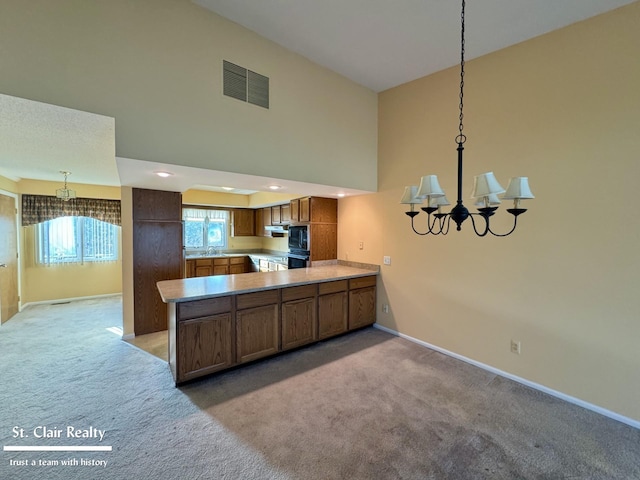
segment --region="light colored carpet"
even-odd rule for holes
[[[165,362],[130,345],[106,329],[122,323],[119,297],[29,308],[0,328],[0,445],[113,445],[113,452],[2,452],[0,475],[1,479],[351,479],[640,479],[640,431],[374,329],[368,329],[176,388]],[[55,438],[38,440],[31,435],[36,426],[64,429],[68,427],[106,429],[104,440]],[[71,459],[106,460],[107,466],[31,466],[30,461]],[[15,426],[23,428],[30,438],[12,438]],[[10,465],[11,461],[27,460],[28,466]]]

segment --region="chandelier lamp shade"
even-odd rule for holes
[[[464,82],[465,24],[465,0],[462,0],[461,25],[461,48],[459,110],[459,133],[456,137],[458,166],[457,177],[457,194],[456,205],[446,214],[442,208],[450,205],[436,175],[424,175],[418,185],[406,186],[400,203],[410,206],[410,210],[404,213],[410,217],[412,230],[419,235],[447,235],[452,220],[456,225],[456,230],[460,231],[463,222],[470,218],[474,230],[477,235],[483,237],[489,234],[500,237],[508,236],[515,231],[517,224],[517,217],[527,210],[520,207],[521,200],[534,198],[529,186],[527,177],[512,177],[505,191],[491,171],[475,176],[473,191],[471,196],[478,211],[472,213],[464,206],[462,198],[463,154],[466,137],[463,133]],[[490,218],[499,207],[501,200],[513,200],[513,207],[506,210],[513,216],[513,226],[506,233],[495,233],[490,226]],[[421,210],[427,213],[426,230],[421,232],[416,227],[414,220]],[[415,205],[427,204],[416,211]]]

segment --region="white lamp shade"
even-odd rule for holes
[[[480,197],[476,198],[475,206],[480,207],[492,206],[499,205],[501,202],[497,195],[498,194],[492,194],[485,197]],[[488,199],[488,205],[486,204],[485,199]]]
[[[429,202],[429,206],[432,207],[448,206],[451,203],[447,200],[446,196],[438,196],[440,197],[431,198]]]
[[[530,199],[535,198],[530,189],[528,182],[528,177],[511,177],[506,193],[503,195],[503,199]]]
[[[417,194],[417,196],[423,198],[428,197],[432,198],[445,196],[445,194],[440,186],[436,175],[428,175],[422,177],[420,183]]]
[[[488,196],[494,194],[499,194],[505,192],[505,190],[499,183],[492,172],[488,172],[483,174],[475,176],[474,179],[474,189],[472,195],[475,198]]]
[[[416,196],[418,190],[418,186],[406,186],[402,198],[400,202],[402,204],[419,204],[423,203],[423,199]]]

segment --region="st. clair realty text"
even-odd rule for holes
[[[102,442],[106,430],[101,430],[91,426],[87,428],[79,428],[72,426],[67,426],[64,428],[51,428],[47,426],[37,426],[32,429],[31,435],[26,433],[25,429],[18,426],[12,428],[13,438],[26,438],[32,436],[36,438],[87,438],[97,439]]]

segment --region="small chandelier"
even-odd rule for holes
[[[463,146],[467,138],[463,133],[463,120],[465,29],[465,0],[462,0],[461,25],[461,48],[459,110],[459,133],[455,139],[458,146],[457,203],[449,213],[442,213],[442,207],[450,205],[439,183],[436,175],[422,176],[419,186],[406,186],[400,203],[410,205],[410,211],[405,212],[411,219],[411,226],[414,232],[419,235],[444,235],[448,233],[451,220],[455,222],[457,226],[456,230],[460,231],[462,224],[467,218],[471,219],[474,231],[479,236],[483,237],[490,233],[495,236],[503,237],[511,234],[516,228],[518,216],[527,210],[520,207],[520,200],[534,198],[529,187],[527,177],[512,177],[506,191],[498,182],[493,173],[489,172],[475,176],[472,196],[478,209],[478,213],[472,213],[463,205],[462,192]],[[506,211],[513,216],[513,227],[505,233],[496,233],[490,229],[490,218],[498,208],[500,201],[498,194],[503,194],[501,199],[514,201],[514,206]],[[414,210],[414,205],[422,204],[426,200],[427,206],[420,209],[427,213],[427,229],[424,233],[415,229],[414,219],[420,212]],[[484,221],[484,225],[476,225],[475,217],[481,217]]]
[[[60,171],[60,173],[64,175],[64,187],[56,190],[56,197],[61,199],[65,201],[69,201],[71,199],[76,199],[76,191],[67,188],[67,177],[72,173],[67,171]]]

